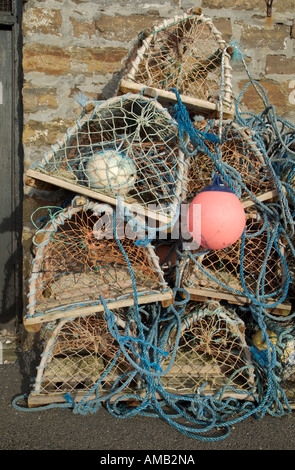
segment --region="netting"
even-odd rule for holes
[[[136,235],[123,219],[118,219],[115,212],[109,212],[110,207],[78,197],[76,197],[68,208],[57,210],[43,227],[34,236],[35,254],[30,281],[28,310],[25,320],[49,321],[48,316],[74,315],[77,311],[86,312],[91,308],[98,309],[99,304],[103,310],[100,298],[102,297],[109,302],[128,300],[133,304],[135,295],[140,298],[140,302],[144,302],[147,296],[155,294],[168,293],[168,288],[154,251],[151,245],[143,246],[137,245],[134,239]]]
[[[206,251],[202,250],[186,251],[183,255],[182,287],[186,288],[200,296],[218,295],[218,292],[225,292],[246,297],[262,306],[279,304],[285,299],[289,284],[287,280],[288,275],[284,257],[284,247],[283,240],[273,240],[273,229],[268,226],[262,214],[258,212],[251,213],[248,209],[244,233],[238,241],[225,249]],[[231,300],[238,300],[233,297]]]
[[[246,342],[245,335],[245,325],[235,312],[228,309],[216,302],[201,303],[189,302],[182,318],[181,332],[173,365],[160,380],[165,391],[181,395],[187,395],[201,392],[205,395],[218,395],[223,398],[232,397],[251,400],[255,399],[255,374],[251,359],[250,349]],[[167,328],[165,334],[170,333],[167,339],[167,349],[173,351],[175,347],[176,336],[176,327],[172,326],[171,331]],[[162,365],[163,369],[167,368],[169,362],[166,358]]]
[[[175,87],[181,95],[214,102],[219,102],[221,86],[224,92],[223,101],[228,107],[232,107],[232,92],[230,55],[226,48],[226,44],[221,35],[209,17],[192,13],[165,20],[159,25],[154,27],[142,40],[142,45],[130,53],[130,62],[125,73],[125,77],[138,85],[146,86],[165,91]]]
[[[50,322],[43,327],[42,335],[45,345],[32,392],[32,396],[36,395],[45,397],[54,396],[55,402],[65,402],[65,395],[69,396],[74,402],[79,402],[83,399],[91,400],[113,396],[112,387],[118,380],[122,380],[118,390],[124,383],[124,389],[130,386],[130,378],[127,384],[125,378],[132,369],[122,352],[118,341],[112,336],[103,313],[78,318],[74,320],[62,320],[58,322]],[[119,334],[134,336],[134,328],[128,318],[128,309],[117,309],[114,313]],[[135,386],[136,381],[133,376]]]
[[[29,406],[58,406],[71,408],[75,413],[95,412],[101,403],[116,417],[129,418],[137,414],[160,417],[187,436],[204,440],[218,440],[227,436],[232,425],[250,416],[261,418],[266,414],[281,416],[290,412],[295,401],[294,390],[294,274],[295,270],[294,229],[294,150],[295,126],[277,116],[260,85],[251,79],[251,84],[262,100],[263,110],[259,115],[240,113],[239,105],[244,89],[237,101],[235,116],[230,121],[206,119],[190,115],[182,101],[193,70],[194,76],[190,86],[194,95],[208,99],[218,89],[221,99],[225,96],[228,54],[224,43],[204,16],[189,14],[163,23],[142,40],[141,56],[134,61],[141,85],[172,87],[177,102],[166,111],[155,99],[130,94],[94,104],[91,112],[84,106],[85,114],[38,166],[38,175],[57,176],[54,184],[71,181],[78,192],[83,188],[92,189],[98,200],[103,195],[122,196],[124,201],[139,202],[144,208],[150,203],[158,203],[165,214],[172,208],[177,220],[164,238],[160,229],[146,234],[146,225],[140,223],[132,213],[78,197],[64,208],[49,209],[49,218],[34,236],[34,257],[30,282],[28,311],[24,321],[27,326],[41,324],[45,344],[34,387],[28,399]],[[225,183],[243,202],[246,215],[245,230],[238,241],[221,251],[192,247],[180,232],[175,240],[173,230],[181,221],[175,208],[181,201],[188,202],[216,176],[220,175]],[[90,188],[95,155],[101,163],[116,161],[113,169],[101,166],[94,179],[103,187]],[[204,82],[204,58],[210,58]]]
[[[295,335],[294,322],[288,320],[271,320],[267,319],[265,325],[265,331],[267,335],[252,322],[248,320],[248,327],[249,343],[251,346],[251,354],[254,361],[258,364],[257,373],[258,377],[262,375],[268,359],[268,352],[270,348],[274,348],[275,352],[274,368],[274,372],[277,383],[279,384],[278,395],[281,396],[285,395],[290,404],[294,403],[295,371]],[[260,380],[256,380],[259,385]]]
[[[65,187],[78,193],[86,188],[92,191],[90,197],[106,202],[116,202],[116,198],[121,197],[125,202],[138,204],[142,207],[153,206],[156,212],[174,217],[183,191],[182,182],[184,171],[183,153],[178,142],[177,126],[168,112],[154,99],[150,99],[140,95],[128,94],[120,97],[115,97],[103,102],[86,104],[78,121],[39,163],[33,166],[34,170],[54,178],[57,185],[63,186],[63,181],[71,185]],[[84,114],[87,107],[88,113]]]
[[[269,166],[262,153],[253,139],[251,129],[247,127],[242,127],[230,121],[223,129],[219,151],[221,156],[215,161],[209,156],[215,153],[214,148],[216,144],[205,138],[204,143],[210,152],[209,154],[201,148],[193,154],[190,161],[187,186],[187,198],[191,199],[206,186],[210,184],[213,175],[222,167],[223,171],[230,179],[235,188],[241,192],[240,196],[242,201],[250,200],[253,205],[256,198],[263,197],[270,199],[274,197],[276,189],[275,181]],[[218,135],[219,128],[211,129],[209,124],[197,121],[194,125],[199,132],[203,132],[206,136],[208,133]]]

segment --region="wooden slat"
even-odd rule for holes
[[[30,169],[26,171],[25,182],[26,185],[41,190],[53,191],[57,187],[65,189],[105,203],[115,206],[116,204],[116,199],[105,194],[94,191],[89,188],[74,184],[58,178],[35,170]],[[144,208],[135,199],[131,202],[127,202],[123,201],[123,205],[137,211],[138,213],[160,221],[167,224],[171,222],[172,218]],[[261,202],[271,201],[278,197],[278,193],[277,190],[271,190],[256,196],[256,199]],[[256,205],[256,200],[249,198],[241,201],[244,208],[246,208]]]
[[[148,87],[144,84],[139,84],[131,80],[123,79],[122,78],[119,88],[122,94],[129,93],[141,93],[144,89],[144,95],[153,98],[157,98],[159,102],[165,105],[170,103],[175,104],[177,100],[175,93],[160,89],[152,87]],[[188,96],[184,95],[181,95],[181,99],[183,104],[190,110],[192,110],[197,113],[199,112],[203,113],[212,117],[219,117],[220,112],[218,104]],[[225,107],[223,113],[223,117],[227,119],[232,118],[234,114],[234,110]]]
[[[228,292],[216,291],[212,290],[202,289],[191,287],[185,287],[185,289],[189,294],[191,300],[198,301],[204,301],[204,299],[208,299],[225,300],[232,304],[243,305],[252,302],[248,297],[242,295],[234,294]],[[292,307],[291,303],[287,302],[278,305],[275,307],[271,307],[268,309],[270,313],[285,316],[289,315]],[[274,304],[274,301],[271,301],[270,304]]]
[[[28,407],[31,408],[53,404],[58,403],[62,403],[66,404],[67,400],[65,398],[65,394],[68,392],[63,392],[43,394],[37,394],[32,392],[28,398]],[[87,393],[87,391],[75,391],[73,399],[76,403],[80,402],[85,396]],[[100,397],[103,398],[108,399],[110,393],[106,391],[100,393]],[[85,401],[85,402],[96,399],[95,392],[86,397],[88,398]],[[116,394],[116,396],[112,397],[111,402],[120,396],[120,394]],[[123,393],[130,392],[130,390],[127,390]]]
[[[31,408],[53,404],[58,403],[68,403],[64,397],[66,392],[59,393],[43,394],[37,394],[32,392],[28,398],[28,407]],[[230,397],[239,400],[245,400],[252,401],[254,400],[253,396],[246,392],[241,393],[237,393],[232,391],[224,391],[223,398],[225,399]],[[76,403],[80,401],[85,397],[86,393],[85,391],[77,391],[73,398]],[[120,396],[125,395],[125,397],[127,392],[135,393],[127,389],[121,392],[110,398],[111,403],[116,400]],[[124,399],[129,406],[135,406],[139,404],[139,401],[134,400],[134,397]],[[96,398],[94,393],[86,397],[86,402],[92,400]],[[136,389],[136,396],[141,397],[145,397],[145,392],[140,392]],[[170,390],[174,395],[183,396],[183,394],[174,389]],[[109,393],[106,392],[104,395],[102,392],[100,396],[106,400],[109,398]],[[214,394],[215,393],[207,390],[202,393],[207,396]],[[162,397],[157,391],[155,394],[155,398],[161,401]],[[169,387],[165,390],[169,392]]]
[[[53,176],[31,169],[26,171],[25,183],[29,186],[35,186],[35,180],[40,181],[52,186],[62,188],[78,194],[83,195],[91,199],[97,200],[115,207],[117,203],[116,198],[115,198],[83,186],[75,184]],[[135,212],[139,215],[144,216],[157,221],[160,223],[167,225],[172,222],[172,217],[148,209],[140,205],[135,199],[130,202],[122,201],[122,205],[126,207],[131,211]]]
[[[37,331],[42,323],[54,321],[59,319],[74,318],[104,311],[104,307],[101,303],[100,305],[79,308],[74,308],[67,310],[56,310],[50,313],[45,313],[41,315],[37,315],[34,317],[24,317],[23,324],[27,331]],[[154,293],[138,296],[138,304],[141,305],[157,302],[161,302],[164,307],[169,306],[173,301],[173,292],[169,289],[168,291],[161,293]],[[134,297],[130,297],[119,301],[108,302],[108,308],[111,310],[127,307],[135,305]]]
[[[259,195],[255,196],[257,200],[263,203],[264,202],[271,201],[277,198],[278,197],[278,193],[277,190],[274,189],[266,192]],[[247,208],[255,205],[256,203],[257,202],[253,199],[248,198],[250,199],[245,199],[241,201],[242,204],[244,208]]]
[[[217,364],[212,363],[207,365],[203,363],[196,364],[196,363],[181,364],[181,365],[176,362],[175,361],[169,370],[163,377],[166,380],[176,377],[178,380],[190,378],[194,379],[208,374],[210,376],[219,376],[224,375],[221,367]]]

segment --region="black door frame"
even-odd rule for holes
[[[1,312],[0,323],[0,330],[4,329],[11,333],[17,333],[22,320],[23,300],[22,302],[23,295],[22,291],[23,287],[22,276],[23,269],[22,246],[22,225],[23,179],[23,153],[22,138],[23,122],[22,93],[21,94],[23,80],[22,75],[22,36],[21,32],[22,16],[22,0],[12,0],[12,7],[11,12],[4,12],[0,11],[0,28],[11,30],[12,37],[13,71],[12,95],[13,103],[13,120],[12,129],[13,133],[11,162],[12,166],[12,178],[13,184],[11,189],[12,193],[12,224],[14,228],[12,239],[12,246],[14,271],[13,275],[15,296],[14,302],[15,308],[15,318],[6,318],[5,312]]]

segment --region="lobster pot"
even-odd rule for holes
[[[223,299],[235,304],[242,304],[254,301],[263,307],[272,309],[285,309],[289,312],[290,307],[288,303],[280,305],[281,299],[285,299],[288,289],[287,275],[288,274],[284,260],[284,244],[280,237],[275,237],[272,228],[267,219],[257,212],[251,213],[249,208],[246,212],[246,224],[244,234],[236,243],[224,249],[207,251],[199,250],[184,253],[182,264],[181,284],[184,289],[189,292],[194,299],[208,298]]]
[[[183,102],[189,107],[198,108],[206,114],[211,113],[217,109],[216,104],[219,100],[222,85],[223,104],[229,110],[232,106],[232,81],[230,59],[230,55],[221,34],[216,28],[210,18],[202,15],[189,12],[182,15],[165,20],[160,24],[145,32],[145,37],[138,42],[130,53],[126,66],[124,76],[120,86],[122,91],[131,90],[138,90],[149,87],[157,91],[159,100],[168,101],[175,95],[169,90],[176,89],[181,96]]]
[[[184,157],[178,141],[178,127],[168,112],[156,99],[148,98],[140,94],[128,94],[109,99],[103,102],[89,103],[84,109],[79,119],[44,157],[43,161],[37,164],[27,172],[27,182],[32,177],[65,188],[103,202],[114,204],[121,202],[123,206],[136,209],[143,215],[150,209],[151,219],[155,213],[166,222],[174,216],[183,190],[182,184],[184,172]]]
[[[187,195],[188,199],[192,199],[205,187],[209,185],[215,172],[220,173],[222,170],[226,176],[230,179],[234,187],[241,193],[240,197],[244,206],[254,205],[258,200],[262,202],[272,199],[277,195],[275,181],[273,174],[265,160],[264,156],[255,142],[249,129],[231,122],[230,124],[224,126],[220,148],[220,156],[216,155],[215,148],[216,144],[214,144],[205,138],[204,143],[208,150],[206,154],[204,151],[199,150],[191,156],[188,173],[187,190]],[[213,129],[209,128],[202,122],[196,122],[194,125],[197,131],[218,135],[218,129],[213,126]]]
[[[115,396],[117,390],[132,388],[132,380],[126,383],[126,379],[132,370],[130,365],[121,350],[118,339],[125,334],[134,335],[134,329],[131,325],[128,316],[128,309],[117,309],[112,312],[118,337],[111,332],[106,318],[103,312],[83,317],[79,317],[73,320],[64,319],[46,324],[41,331],[44,342],[44,346],[34,385],[28,399],[29,407],[51,403],[66,402],[67,396],[76,403],[96,399],[101,400]]]
[[[226,309],[217,302],[199,303],[189,302],[183,320],[176,355],[172,366],[161,378],[162,386],[166,392],[182,395],[201,394],[219,396],[223,398],[232,397],[251,400],[255,394],[255,377],[249,348],[246,343],[245,336],[245,327],[243,321],[231,310]],[[168,350],[173,351],[176,337],[176,328],[171,328],[168,344]],[[166,359],[162,366],[163,371],[170,361]]]
[[[70,318],[104,310],[104,302],[112,304],[112,308],[134,305],[136,300],[140,305],[156,301],[171,301],[172,295],[168,288],[152,246],[148,244],[144,246],[137,245],[134,233],[123,219],[118,220],[116,212],[110,210],[110,206],[104,206],[94,201],[89,201],[78,196],[74,199],[69,207],[58,212],[34,237],[35,255],[32,265],[28,297],[28,310],[23,323],[26,327],[65,317]]]

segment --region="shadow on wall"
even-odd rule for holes
[[[119,89],[119,85],[124,73],[124,69],[122,69],[122,70],[113,74],[112,77],[106,85],[105,85],[100,94],[100,99],[105,100],[109,99],[116,95]]]
[[[22,316],[22,260],[21,237],[21,223],[19,223],[22,219],[21,214],[23,210],[19,206],[10,216],[2,219],[0,226],[1,239],[5,240],[4,245],[1,247],[4,253],[6,249],[5,264],[1,268],[3,279],[2,286],[4,287],[0,293],[0,330],[10,333],[15,333]]]

